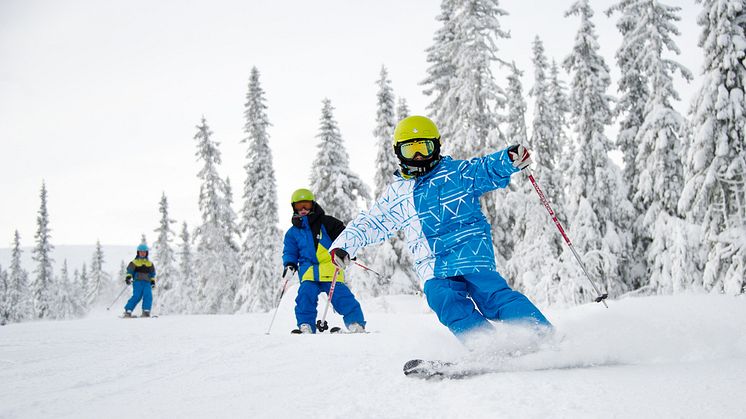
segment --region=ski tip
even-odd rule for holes
[[[406,362],[403,367],[403,371],[405,375],[409,375],[414,373],[417,372],[417,367],[424,363],[424,360],[420,359],[413,359]]]

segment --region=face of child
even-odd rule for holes
[[[294,207],[295,212],[301,216],[304,216],[308,214],[311,210],[313,205],[312,201],[298,201],[293,204],[293,209]]]

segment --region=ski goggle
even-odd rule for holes
[[[435,151],[435,141],[431,139],[415,139],[399,144],[398,146],[402,157],[406,159],[413,159],[418,153],[424,157],[429,157]]]
[[[294,203],[293,202],[293,207],[296,212],[298,212],[302,210],[311,211],[313,204],[311,201],[299,201]]]

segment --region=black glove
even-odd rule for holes
[[[151,279],[150,281],[151,285],[151,289],[154,289],[156,287],[156,283],[155,279]]]
[[[297,268],[296,265],[292,264],[287,264],[289,265],[285,265],[282,276],[284,279],[289,272],[292,275],[296,273],[297,272]]]
[[[521,170],[522,170],[529,166],[532,162],[529,151],[525,146],[518,144],[520,145],[514,145],[508,148],[508,154],[512,162],[513,166]]]
[[[331,253],[332,263],[340,269],[345,270],[350,265],[351,261],[349,254],[344,250],[339,248],[331,249],[330,255]]]
[[[132,276],[128,276],[130,275],[126,276],[125,281],[127,285],[131,285],[132,283]]]

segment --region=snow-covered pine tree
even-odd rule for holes
[[[58,306],[56,310],[56,318],[61,319],[71,319],[76,318],[82,315],[82,306],[80,302],[80,293],[76,288],[76,284],[71,280],[69,272],[67,260],[65,259],[56,283],[58,296],[57,301]]]
[[[647,100],[642,109],[642,124],[638,126],[632,144],[636,151],[633,172],[636,178],[624,178],[627,183],[638,181],[630,186],[634,192],[632,199],[638,217],[633,224],[632,232],[637,233],[633,241],[635,260],[639,258],[646,263],[645,272],[633,273],[632,285],[636,287],[649,284],[651,290],[669,292],[679,287],[673,284],[692,283],[701,273],[697,265],[696,257],[698,245],[688,251],[682,251],[692,247],[690,243],[672,243],[670,237],[683,234],[691,228],[681,227],[683,220],[672,220],[677,214],[677,205],[683,185],[682,144],[686,121],[673,107],[671,102],[681,100],[672,82],[676,71],[688,82],[692,79],[691,73],[679,63],[662,55],[667,52],[678,54],[679,50],[672,36],[680,34],[675,26],[680,8],[668,6],[657,1],[630,0],[621,3],[628,20],[625,36],[625,47],[638,68],[632,72],[649,83],[645,88]],[[654,246],[655,252],[648,251],[652,241],[662,241]],[[676,226],[682,231],[670,232],[670,226]],[[682,259],[675,256],[687,254],[691,255]],[[682,273],[681,267],[689,267]],[[637,55],[632,56],[632,51],[637,51]]]
[[[8,277],[8,274],[0,264],[0,325],[4,325],[8,323],[8,318],[10,314],[10,306],[6,303],[9,286],[7,281]]]
[[[692,221],[701,225],[707,254],[701,286],[706,290],[735,294],[744,293],[746,270],[746,117],[745,96],[746,68],[744,64],[746,55],[746,5],[744,0],[698,0],[704,7],[697,21],[703,30],[698,43],[705,53],[703,68],[703,83],[693,102],[691,112],[692,134],[686,157],[685,186],[677,208]]]
[[[530,183],[525,177],[521,175],[519,184],[513,186],[515,192],[506,197],[506,205],[514,216],[512,233],[515,241],[511,257],[507,264],[507,273],[514,286],[522,291],[538,304],[545,305],[557,302],[557,287],[559,283],[559,274],[561,270],[558,257],[561,252],[560,238]],[[557,117],[556,110],[552,108],[550,84],[547,75],[548,65],[542,41],[537,36],[533,44],[534,84],[529,93],[535,98],[532,137],[527,143],[532,151],[532,158],[535,159],[534,175],[540,182],[549,200],[555,203],[562,194],[554,180],[558,178],[557,163],[561,157],[560,139],[556,137],[554,124]],[[509,99],[510,121],[524,120],[525,106],[521,101],[519,74],[514,72],[510,79]],[[519,126],[510,128],[509,143],[526,142],[526,131]]]
[[[86,306],[91,307],[95,306],[99,298],[110,283],[111,279],[109,274],[105,272],[103,268],[104,262],[104,255],[102,247],[99,240],[97,240],[95,249],[91,261],[91,270],[89,280],[89,287],[85,290],[86,296]]]
[[[168,200],[164,192],[159,202],[159,212],[161,215],[158,228],[153,231],[157,233],[157,237],[153,245],[152,259],[157,271],[157,287],[155,291],[158,295],[158,310],[165,313],[168,302],[167,295],[171,293],[178,275],[175,263],[175,255],[172,245],[173,238],[175,234],[171,227],[171,225],[177,222],[169,217]]]
[[[198,311],[204,313],[228,313],[233,311],[233,300],[235,296],[235,278],[238,262],[236,253],[228,240],[229,234],[225,231],[226,197],[226,183],[218,174],[218,166],[221,162],[219,143],[211,139],[212,132],[207,124],[206,119],[202,116],[201,124],[197,126],[197,132],[194,137],[197,142],[196,156],[203,164],[197,176],[202,182],[200,187],[199,204],[202,221],[195,233],[195,239],[200,257],[195,262],[195,274],[198,286]]]
[[[549,84],[549,105],[548,110],[551,114],[550,120],[552,121],[551,130],[551,137],[556,139],[558,145],[556,162],[559,172],[563,174],[569,172],[569,167],[575,156],[575,146],[568,136],[569,127],[568,116],[571,111],[567,90],[563,80],[560,79],[559,74],[560,70],[554,58],[550,67]],[[561,177],[555,184],[561,185],[560,191],[554,198],[558,204],[565,202],[565,184]]]
[[[192,255],[191,243],[192,243],[187,223],[183,221],[181,232],[179,236],[181,242],[178,253],[179,257],[179,275],[180,281],[174,284],[172,292],[173,297],[167,300],[168,304],[165,303],[163,308],[169,312],[189,314],[195,312],[195,304],[194,297],[198,290],[194,275],[194,263]]]
[[[366,250],[370,262],[370,268],[379,273],[381,277],[370,274],[362,274],[357,277],[354,286],[356,294],[377,296],[383,294],[415,294],[419,289],[419,282],[412,267],[411,254],[407,248],[403,233],[399,232],[380,245]],[[379,198],[394,178],[393,174],[399,169],[398,162],[392,147],[393,139],[393,133],[397,123],[394,106],[394,95],[386,68],[382,66],[378,82],[376,124],[373,134],[377,145],[375,180],[375,196]],[[400,109],[403,113],[407,111]]]
[[[310,188],[316,199],[328,215],[334,216],[346,224],[356,217],[359,211],[359,202],[371,200],[368,186],[349,168],[349,157],[336,121],[333,115],[333,108],[330,99],[323,99],[319,133],[315,136],[319,139],[318,152],[312,164],[310,179]]]
[[[499,5],[498,0],[480,0],[460,1],[444,0],[441,7],[443,11],[450,10],[450,18],[444,19],[444,25],[436,36],[435,43],[429,51],[442,54],[437,60],[443,62],[428,69],[430,76],[424,81],[430,86],[426,92],[437,95],[429,107],[437,125],[442,128],[441,136],[445,153],[463,159],[484,155],[491,145],[487,143],[490,132],[498,129],[499,118],[496,112],[506,106],[505,92],[496,82],[491,70],[492,62],[507,64],[496,56],[498,40],[508,38],[510,34],[502,29],[498,18],[508,14]]]
[[[239,286],[234,305],[241,312],[268,311],[275,305],[275,295],[281,275],[281,232],[277,226],[279,220],[276,182],[272,151],[269,145],[269,136],[268,129],[271,125],[268,119],[265,93],[261,86],[257,67],[252,67],[244,111],[245,122],[244,129],[246,136],[242,141],[248,145],[245,164],[246,178],[244,183],[243,204],[241,214],[240,230],[243,237],[240,259],[242,263],[239,279]]]
[[[454,42],[456,31],[453,20],[457,0],[441,0],[441,13],[435,18],[442,23],[433,36],[433,44],[426,49],[428,66],[427,71],[427,77],[419,84],[425,86],[424,94],[432,97],[432,102],[428,105],[429,113],[439,127],[441,138],[451,138],[450,127],[445,123],[448,119],[447,111],[456,104],[450,106],[450,102],[457,102],[458,98],[454,96],[449,96],[451,91],[451,81],[455,75],[455,65],[452,46]]]
[[[45,183],[43,181],[40,195],[41,201],[40,207],[37,218],[37,229],[35,234],[36,244],[32,252],[33,256],[32,258],[36,265],[34,269],[34,275],[31,286],[32,290],[34,310],[34,316],[39,319],[54,318],[55,314],[50,311],[55,304],[53,261],[51,256],[54,247],[51,243],[51,230],[49,227],[49,216],[47,208],[47,191]]]
[[[84,261],[79,272],[76,270],[75,274],[77,287],[79,291],[78,299],[84,313],[89,312],[92,308],[88,301],[87,296],[90,285],[90,280],[87,265]]]
[[[549,66],[542,40],[537,36],[533,42],[532,51],[532,60],[534,67],[534,83],[528,94],[534,98],[532,129],[529,144],[531,148],[535,175],[539,179],[550,202],[555,203],[561,203],[563,196],[562,192],[561,173],[558,169],[562,157],[563,141],[567,137],[558,133],[557,121],[560,117],[552,96],[556,88],[562,95],[562,89],[551,85],[558,82],[548,76]]]
[[[608,154],[613,145],[603,132],[611,120],[610,97],[605,93],[611,83],[608,68],[599,52],[595,27],[591,20],[593,13],[588,0],[577,0],[566,13],[566,16],[579,15],[581,22],[571,54],[564,61],[565,69],[573,75],[571,100],[572,114],[578,146],[577,153],[570,166],[567,178],[568,192],[567,200],[568,224],[576,248],[582,257],[592,277],[611,295],[618,295],[628,290],[629,286],[623,282],[621,272],[628,240],[625,233],[621,227],[631,215],[631,205],[626,196],[626,187],[622,184],[620,171],[610,160]],[[562,253],[569,271],[560,278],[571,283],[560,284],[565,301],[588,301],[596,294],[588,286],[586,280],[569,251]]]
[[[29,287],[28,274],[23,268],[21,264],[21,260],[22,252],[20,242],[20,234],[16,229],[14,236],[11,253],[11,258],[7,280],[8,287],[6,293],[5,308],[2,316],[9,322],[20,322],[34,317],[32,293]]]
[[[397,122],[409,116],[410,116],[410,111],[407,102],[408,101],[404,98],[399,98],[397,103],[396,114],[396,120]]]

